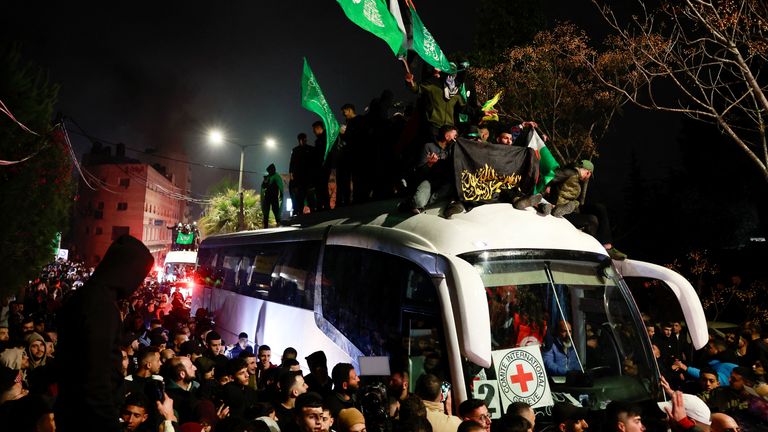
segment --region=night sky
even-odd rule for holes
[[[157,154],[183,147],[191,162],[227,168],[231,171],[193,165],[193,192],[198,196],[227,173],[236,181],[239,147],[216,148],[206,142],[207,129],[218,126],[239,143],[256,145],[246,150],[245,188],[258,188],[264,168],[273,161],[281,172],[287,171],[290,152],[300,131],[312,136],[310,124],[319,118],[300,107],[300,81],[302,57],[306,56],[338,120],[343,120],[339,108],[346,102],[356,104],[359,112],[385,89],[393,90],[397,100],[413,100],[403,83],[404,70],[384,42],[349,22],[335,0],[237,1],[210,3],[170,1],[75,5],[70,2],[40,3],[15,1],[4,5],[0,21],[1,42],[20,41],[24,58],[50,71],[51,81],[61,84],[58,111],[76,121],[85,131],[107,143],[125,142],[130,157],[139,156],[133,149],[157,148]],[[641,173],[645,184],[667,183],[684,158],[676,143],[681,133],[680,119],[627,107],[600,148],[595,179],[590,185],[591,198],[606,203],[615,216],[627,211],[626,196],[631,169]],[[416,0],[420,16],[445,52],[468,52],[472,48],[475,20],[472,0]],[[606,29],[589,0],[544,0],[548,24],[569,19],[599,38]],[[669,223],[661,210],[645,218],[646,230]],[[91,148],[87,138],[71,133],[78,155]],[[278,148],[270,151],[264,144],[268,136],[277,140]],[[624,223],[619,230],[630,234],[634,228]]]
[[[289,1],[186,2],[170,1],[79,6],[60,1],[40,8],[21,1],[3,7],[1,36],[21,41],[24,57],[49,70],[53,81],[61,84],[58,111],[72,118],[90,134],[107,142],[123,142],[130,148],[156,147],[159,154],[183,144],[191,161],[235,169],[239,161],[239,147],[215,148],[206,143],[206,130],[217,126],[240,143],[257,145],[246,150],[246,171],[260,172],[273,161],[281,172],[287,171],[290,152],[300,131],[311,135],[311,123],[318,118],[300,106],[300,84],[302,57],[306,56],[339,121],[343,120],[339,108],[349,101],[361,110],[386,87],[394,91],[398,99],[410,98],[403,82],[404,71],[385,43],[349,22],[335,0]],[[472,13],[470,1],[423,0],[416,3],[425,22],[445,51],[466,51],[471,48],[472,22],[456,27],[461,15]],[[193,191],[201,194],[226,171],[193,166]],[[261,174],[245,174],[245,187],[257,188]],[[89,141],[72,133],[79,153],[90,148]],[[268,150],[263,144],[268,136],[278,140],[278,149]]]

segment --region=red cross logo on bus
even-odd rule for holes
[[[534,377],[533,373],[529,372],[525,372],[522,364],[518,363],[516,366],[517,373],[510,375],[510,379],[512,384],[519,384],[522,392],[528,392],[528,382],[533,381]]]

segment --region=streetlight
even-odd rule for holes
[[[245,149],[248,147],[258,146],[258,144],[241,144],[232,139],[228,139],[222,131],[217,129],[211,129],[208,133],[208,141],[215,145],[220,145],[224,143],[229,143],[237,146],[241,148],[240,159],[238,187],[239,202],[238,225],[238,231],[242,231],[245,229],[244,214],[243,178],[244,159]],[[271,137],[267,137],[265,140],[266,147],[272,149],[277,148],[277,141]]]
[[[242,231],[245,229],[244,218],[244,200],[242,182],[243,184],[243,172],[245,148],[255,146],[253,145],[246,145],[240,144],[230,139],[227,139],[223,132],[217,129],[209,130],[208,139],[212,144],[219,145],[225,143],[230,143],[236,145],[241,148],[240,159],[238,187],[239,202],[238,225],[238,231]]]

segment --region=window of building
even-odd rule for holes
[[[130,185],[130,179],[128,178],[120,178],[119,181],[119,186],[120,186],[124,188],[128,188]]]
[[[117,210],[119,211],[123,211],[127,210],[128,204],[127,202],[119,202],[117,205]]]
[[[128,235],[130,230],[131,229],[127,226],[113,226],[112,229],[112,240],[114,240],[123,235]]]
[[[97,207],[99,210],[103,210],[104,208],[104,202],[99,202],[97,206]]]
[[[103,231],[101,227],[96,227],[94,233],[96,235],[102,235],[103,233]]]
[[[86,235],[90,234],[90,228],[86,226],[85,229],[85,233]]]
[[[103,219],[103,211],[101,210],[95,210],[94,213],[94,219]]]

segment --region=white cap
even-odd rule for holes
[[[697,422],[707,425],[711,425],[711,411],[704,401],[702,401],[698,396],[683,393],[683,402],[687,416]],[[672,407],[672,402],[668,401],[658,403],[659,408],[666,413],[668,409],[671,413]]]

